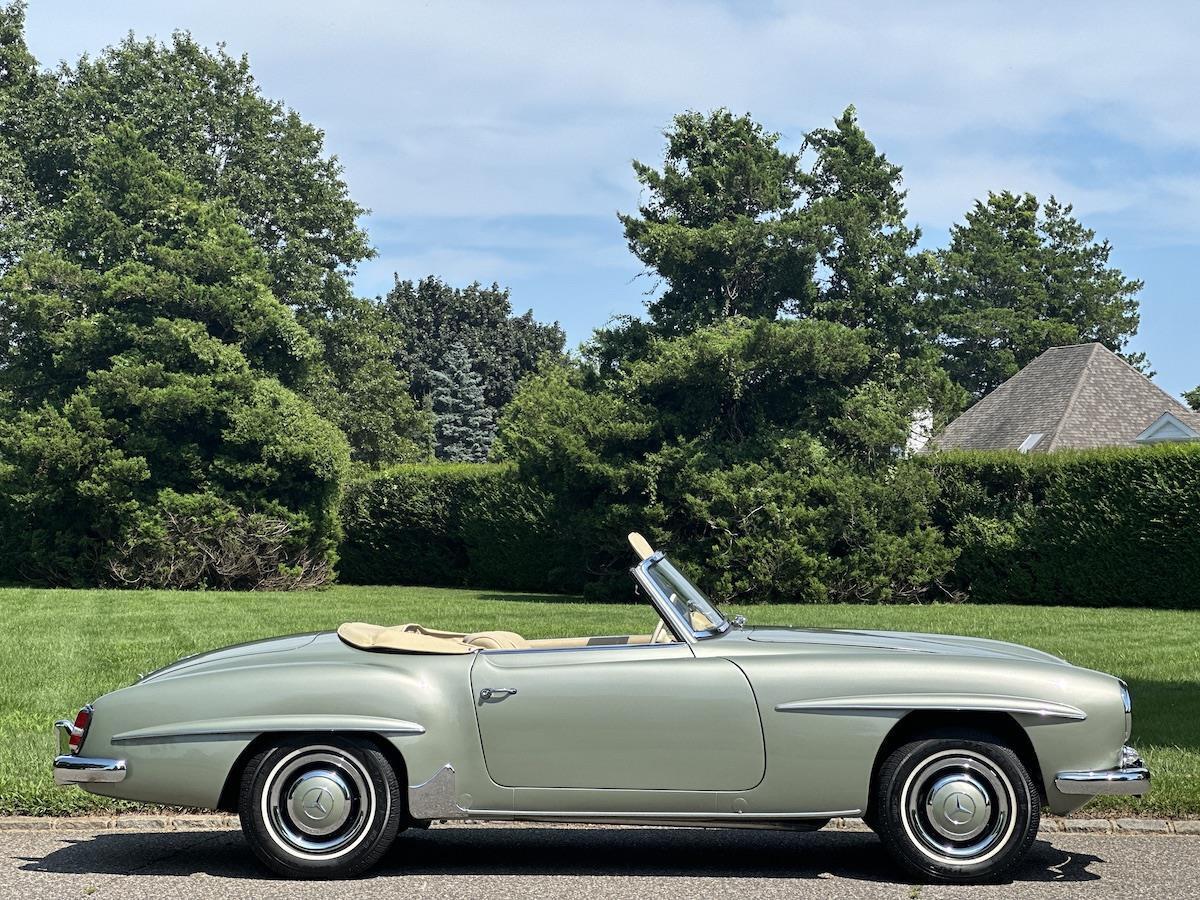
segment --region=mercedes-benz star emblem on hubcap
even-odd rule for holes
[[[964,824],[970,820],[974,814],[975,806],[970,798],[961,793],[956,793],[951,797],[944,810],[944,814],[948,820],[958,825]]]
[[[315,787],[306,793],[302,801],[302,808],[306,816],[315,820],[323,819],[330,811],[332,800],[332,796],[326,788],[320,787]]]

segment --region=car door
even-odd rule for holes
[[[651,791],[748,791],[763,779],[765,764],[763,733],[754,695],[743,671],[727,659],[697,658],[687,644],[675,643],[540,650],[486,651],[475,655],[471,678],[486,768],[495,783],[516,788],[576,788]]]

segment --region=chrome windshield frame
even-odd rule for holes
[[[667,558],[661,549],[643,560],[631,570],[636,581],[646,592],[659,615],[677,639],[690,644],[716,637],[725,633],[732,627],[730,621],[721,613],[721,624],[712,629],[698,632],[691,628],[690,623],[684,620],[676,607],[662,591],[650,573],[650,568]]]

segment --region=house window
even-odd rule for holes
[[[1019,453],[1027,453],[1034,449],[1043,437],[1045,433],[1032,433],[1022,442],[1018,448]]]

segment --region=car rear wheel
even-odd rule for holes
[[[934,880],[950,882],[973,882],[999,879],[1024,858],[1036,836],[1040,820],[1040,793],[1025,767],[1013,750],[989,735],[976,734],[962,737],[942,737],[911,741],[895,749],[883,763],[876,782],[872,823],[891,855],[910,871]]]
[[[285,741],[265,749],[251,758],[244,769],[239,798],[239,813],[243,832],[257,857],[276,873],[295,878],[341,878],[359,874],[377,862],[390,847],[400,829],[403,814],[402,797],[397,776],[384,755],[367,740],[332,737]]]

